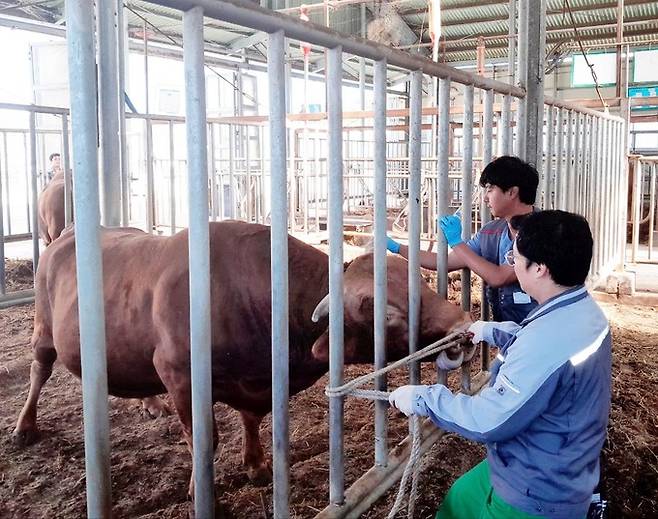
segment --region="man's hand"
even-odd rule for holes
[[[417,388],[422,386],[404,385],[394,390],[389,396],[389,403],[407,416],[413,415],[413,403]]]
[[[401,244],[397,242],[391,238],[387,236],[387,249],[391,252],[397,254],[399,254]]]
[[[462,226],[460,218],[451,214],[450,216],[444,216],[439,219],[439,225],[445,237],[448,244],[451,248],[463,243],[462,236]]]
[[[486,321],[478,320],[471,325],[468,330],[469,333],[473,334],[472,341],[475,345],[476,344],[484,340],[483,335]]]

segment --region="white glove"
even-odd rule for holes
[[[422,386],[404,385],[394,390],[389,396],[389,403],[407,416],[413,415],[413,404],[416,393],[416,389]]]
[[[486,321],[477,320],[471,325],[468,330],[469,333],[473,334],[472,341],[475,345],[476,344],[484,340],[483,333],[484,335],[484,329],[487,323]]]

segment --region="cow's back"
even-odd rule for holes
[[[38,204],[39,234],[47,246],[53,241],[59,237],[65,227],[65,181],[63,173],[58,173],[53,178],[39,195]]]
[[[135,229],[101,229],[108,366],[108,384],[112,395],[136,397],[159,393],[164,389],[153,366],[156,350],[171,363],[189,370],[189,293],[188,232],[183,231],[171,237],[156,237]],[[211,254],[211,317],[215,398],[240,408],[264,409],[271,405],[271,338],[270,227],[230,221],[210,224]],[[328,280],[327,255],[293,238],[289,238],[289,292],[291,387],[293,393],[311,384],[326,371],[326,365],[313,359],[310,348],[314,340],[326,329],[326,325],[312,323],[311,315],[318,302],[327,292]],[[51,330],[59,358],[73,374],[80,375],[79,338],[74,232],[66,232],[45,251],[37,273],[37,318]]]

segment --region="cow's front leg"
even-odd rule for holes
[[[134,399],[135,401],[140,403],[143,412],[146,416],[154,419],[171,415],[172,414],[171,410],[163,398],[158,396],[151,397],[147,397],[142,399]]]
[[[259,432],[259,428],[264,416],[245,411],[240,411],[243,423],[243,463],[247,470],[247,474],[251,482],[257,485],[264,485],[268,483],[272,480],[272,474],[271,467],[265,456],[260,440]]]
[[[193,450],[191,392],[191,383],[190,378],[189,363],[185,362],[169,362],[165,360],[156,352],[154,359],[154,365],[159,376],[173,401],[181,423],[183,436],[192,457],[192,472],[188,489],[188,498],[192,503],[194,499],[194,463]],[[214,413],[213,414],[213,453],[216,448],[218,443],[218,436]]]

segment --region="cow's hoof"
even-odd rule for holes
[[[269,484],[272,480],[272,472],[271,468],[268,463],[267,463],[258,467],[252,467],[248,468],[247,473],[249,479],[251,483],[255,486],[265,486]]]
[[[144,415],[149,418],[154,419],[172,415],[172,412],[167,403],[162,399],[158,397],[151,397],[142,399],[142,407]]]
[[[17,428],[12,435],[12,440],[14,444],[18,447],[23,448],[28,446],[34,443],[38,440],[40,435],[38,429],[28,429],[20,431]]]

